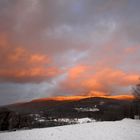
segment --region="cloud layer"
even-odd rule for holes
[[[139,8],[140,4],[139,0],[130,1],[130,0],[119,1],[113,0],[85,0],[87,1],[81,0],[77,1],[73,0],[59,0],[55,1],[49,0],[26,0],[22,1],[16,0],[1,0],[0,3],[0,79],[0,104],[5,104],[23,100],[29,100],[33,98],[62,95],[85,94],[110,94],[114,95],[123,93],[130,94],[130,87],[138,82],[138,78],[140,74],[140,27],[139,29],[140,21],[139,16],[140,12]]]

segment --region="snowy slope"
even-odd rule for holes
[[[140,121],[138,120],[125,119],[121,121],[111,122],[96,122],[83,124],[71,125],[67,126],[55,127],[49,128],[37,129],[22,131],[12,132],[0,133],[0,140],[140,140]]]

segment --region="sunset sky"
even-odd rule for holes
[[[0,105],[23,101],[27,101],[38,98],[57,96],[82,95],[112,95],[131,94],[131,87],[139,82],[140,70],[140,0],[0,0]]]

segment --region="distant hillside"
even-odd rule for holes
[[[10,105],[4,106],[0,108],[0,131],[7,130],[28,129],[32,128],[47,127],[57,126],[61,125],[65,125],[73,123],[77,123],[75,119],[82,118],[90,118],[99,121],[111,121],[120,120],[124,118],[133,118],[135,113],[135,108],[133,100],[122,100],[99,97],[95,97],[93,98],[89,98],[78,100],[36,100],[29,102]],[[139,107],[140,103],[137,103]]]

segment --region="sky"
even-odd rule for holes
[[[38,98],[57,96],[84,95],[112,95],[131,94],[131,87],[139,82],[140,68],[140,7],[140,0],[0,0],[0,105],[10,104],[16,102],[27,101]]]

